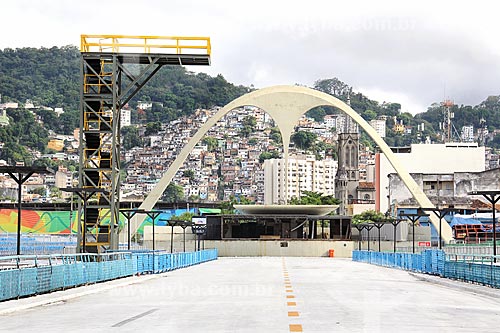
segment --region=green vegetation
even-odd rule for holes
[[[278,127],[272,127],[270,131],[270,139],[276,144],[282,144],[282,138],[281,133]]]
[[[269,159],[276,159],[280,158],[280,154],[278,151],[274,150],[275,151],[267,152],[262,152],[259,156],[259,162],[262,163],[266,160]]]
[[[0,93],[3,101],[10,101],[23,103],[30,99],[36,106],[63,107],[65,112],[58,118],[51,111],[37,110],[43,121],[47,123],[46,127],[59,133],[70,134],[79,124],[79,104],[81,80],[80,76],[81,56],[77,46],[65,46],[64,47],[40,48],[25,48],[0,50]],[[248,87],[238,86],[228,83],[222,75],[212,77],[203,73],[195,74],[180,66],[164,66],[142,89],[139,94],[130,101],[130,105],[134,108],[139,100],[153,102],[153,109],[145,111],[144,121],[150,123],[159,121],[164,122],[176,119],[181,116],[191,114],[198,108],[209,108],[217,105],[221,106],[250,91]],[[136,70],[133,65],[130,70]],[[133,117],[138,118],[134,112]]]
[[[209,152],[215,152],[218,147],[218,141],[216,138],[207,136],[203,138],[202,143],[205,145],[207,145],[207,148]]]
[[[145,131],[145,136],[153,135],[154,134],[158,133],[161,129],[161,122],[159,121],[153,121],[155,122],[150,122],[146,124]]]
[[[180,216],[174,215],[172,215],[169,220],[182,221],[191,222],[194,215],[195,214],[188,212],[186,212],[179,215]]]
[[[190,170],[185,170],[183,173],[183,177],[185,177],[189,178],[189,183],[192,184],[196,181],[195,173],[194,170],[188,169]]]
[[[315,133],[303,131],[299,131],[291,135],[291,140],[296,146],[297,147],[304,150],[308,150],[312,148],[316,142],[317,136]]]
[[[79,106],[80,76],[80,55],[78,49],[74,46],[63,46],[65,47],[39,48],[27,48],[13,49],[7,48],[0,52],[0,90],[5,101],[15,101],[23,103],[27,100],[31,100],[37,106],[63,107],[65,111],[73,112],[77,111]]]
[[[304,191],[299,198],[294,197],[290,200],[289,204],[294,205],[336,205],[340,203],[340,200],[331,195],[324,195],[321,193],[310,191]]]
[[[228,201],[225,201],[221,202],[219,207],[221,210],[221,214],[234,214],[237,212],[234,208],[234,204],[244,204],[242,205],[249,204],[253,204],[254,202],[242,196],[236,197],[231,195]]]
[[[7,114],[10,119],[10,124],[4,127],[0,127],[0,142],[4,142],[4,146],[0,153],[0,158],[12,163],[17,161],[21,161],[28,165],[32,165],[33,159],[33,155],[30,150],[45,152],[48,141],[48,132],[45,128],[35,121],[34,117],[29,111],[22,109],[8,109]]]
[[[138,127],[132,126],[121,127],[121,135],[123,139],[123,148],[127,150],[128,150],[135,147],[142,147],[143,145],[143,141],[139,135]]]
[[[251,115],[247,116],[242,120],[242,127],[240,131],[240,134],[244,137],[248,137],[255,131],[256,125],[256,118],[253,116],[249,116]]]
[[[178,202],[184,200],[184,191],[182,187],[173,183],[170,183],[165,190],[162,197],[162,201],[169,203],[173,203]]]
[[[378,212],[374,210],[368,210],[358,214],[354,215],[352,219],[352,224],[371,223],[383,221],[385,218],[384,214],[380,212]]]
[[[414,116],[406,112],[401,112],[401,105],[397,103],[379,103],[366,97],[360,93],[353,93],[350,86],[336,78],[315,81],[314,88],[346,102],[349,94],[351,107],[361,115],[365,120],[369,121],[380,116],[387,116],[387,131],[385,140],[389,146],[406,146],[412,143],[418,143],[423,141],[428,137],[435,142],[441,142],[437,134],[439,127],[439,123],[443,121],[443,110],[440,103],[435,103],[430,106],[427,111]],[[454,114],[453,122],[458,131],[464,126],[469,125],[479,128],[485,123],[490,131],[500,128],[500,96],[488,96],[486,100],[475,106],[463,105],[454,105],[451,110]],[[336,109],[328,107],[320,107],[309,111],[307,115],[317,120],[322,121],[325,115],[339,113]],[[402,134],[393,131],[394,122],[393,117],[397,117],[397,121],[403,121],[403,125],[411,127],[411,133]],[[500,138],[485,142],[487,146],[500,148],[499,142]],[[373,145],[370,138],[362,133],[361,142],[369,146]],[[417,126],[424,123],[424,131],[418,133]]]
[[[36,107],[44,106],[64,108],[64,113],[58,116],[51,110],[42,108],[34,109],[36,116],[44,124],[40,125],[29,120],[0,129],[0,141],[6,144],[0,158],[30,163],[31,157],[29,150],[38,150],[44,153],[47,140],[47,131],[53,131],[60,134],[71,134],[73,130],[79,126],[79,103],[81,82],[80,73],[81,56],[77,47],[73,46],[47,48],[25,48],[0,50],[0,86],[1,102],[9,101],[23,103],[30,99]],[[221,106],[250,91],[252,88],[231,84],[220,74],[214,77],[201,73],[190,72],[180,66],[164,66],[142,89],[129,103],[132,109],[136,108],[138,101],[148,101],[152,103],[152,108],[138,113],[132,111],[132,119],[147,124],[146,135],[158,132],[159,124],[193,114],[197,108],[209,108],[217,105]],[[426,112],[414,116],[408,113],[401,112],[401,105],[397,103],[380,103],[370,99],[360,93],[353,92],[351,87],[337,78],[320,79],[314,83],[314,88],[336,97],[345,102],[349,99],[352,108],[368,121],[381,116],[387,116],[387,133],[386,142],[391,146],[402,146],[424,141],[428,136],[434,141],[439,142],[438,129],[443,117],[440,103],[432,104]],[[479,128],[486,124],[490,132],[500,128],[500,96],[490,96],[477,106],[457,105],[452,107],[455,127],[460,130],[461,126],[470,125]],[[321,122],[325,115],[335,114],[339,111],[331,107],[321,106],[308,111],[308,115]],[[124,134],[124,147],[133,147],[142,145],[136,134],[132,131]],[[241,135],[248,138],[255,129],[255,119],[249,116],[242,126]],[[394,117],[412,128],[412,133],[401,134],[393,131]],[[8,110],[8,115],[12,118],[14,123],[29,116],[22,110]],[[296,138],[298,143],[306,149],[311,149],[317,154],[317,149],[312,149],[308,138],[300,136]],[[271,129],[270,138],[277,144],[281,143],[281,135],[278,128]],[[494,138],[485,144],[500,149],[500,138]],[[426,129],[418,134],[416,127],[423,123]],[[371,140],[365,136],[361,141],[367,145],[372,145]],[[137,65],[130,65],[133,72],[137,71]],[[210,149],[216,149],[212,143]]]

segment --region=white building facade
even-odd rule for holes
[[[463,172],[480,172],[485,171],[485,147],[480,147],[475,143],[447,143],[445,144],[413,144],[405,150],[401,149],[396,155],[404,169],[411,174],[427,174],[431,175],[442,174],[442,175]],[[385,212],[388,207],[388,198],[393,198],[396,191],[400,191],[408,192],[407,189],[397,189],[389,187],[389,175],[395,173],[394,169],[387,159],[384,154],[377,154],[375,164],[376,209]]]
[[[462,141],[469,142],[473,142],[474,140],[474,126],[470,125],[468,126],[462,126],[461,135],[461,137]]]
[[[131,126],[131,110],[127,109],[121,109],[120,112],[120,126],[123,127],[127,126]]]
[[[264,161],[264,204],[282,204],[294,197],[299,198],[304,191],[311,191],[321,193],[324,195],[335,195],[335,177],[337,170],[337,161],[329,159],[319,161],[313,156],[291,156],[288,160],[288,182],[285,178],[285,159],[271,159]]]
[[[384,120],[374,119],[369,122],[370,124],[381,137],[384,138],[386,137],[386,121]]]

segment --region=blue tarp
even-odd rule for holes
[[[451,221],[450,224],[451,228],[452,227],[456,225],[479,225],[483,224],[479,220],[471,218],[466,218],[454,216]]]

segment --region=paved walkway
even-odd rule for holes
[[[114,331],[171,332],[405,332],[497,332],[500,319],[500,291],[485,287],[478,287],[486,293],[479,294],[466,290],[467,284],[447,281],[447,286],[438,284],[440,279],[423,280],[404,271],[354,262],[346,259],[316,258],[224,258],[204,264],[159,275],[135,277],[19,300],[0,303],[0,331],[13,332],[60,332],[75,331],[110,332]]]

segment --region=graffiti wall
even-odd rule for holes
[[[21,210],[21,233],[58,234],[64,234],[77,233],[78,225],[77,226],[78,213],[75,211],[45,211]],[[13,233],[17,232],[18,217],[18,213],[17,209],[0,209],[0,233]],[[178,216],[186,212],[186,209],[172,209],[170,210],[164,210],[162,214],[155,220],[155,225],[160,226],[164,226],[168,223],[166,221],[174,215]],[[152,225],[152,221],[148,216],[140,227],[137,233],[142,234],[145,225]],[[126,226],[127,220],[121,213],[120,215],[119,227],[122,228]],[[194,209],[190,210],[194,214]]]

